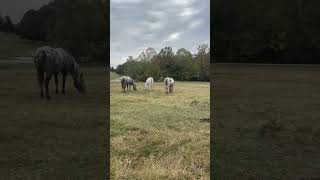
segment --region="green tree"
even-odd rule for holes
[[[107,20],[107,5],[106,1],[96,0],[80,0],[76,1],[70,0],[55,0],[37,10],[31,10],[26,13],[18,25],[18,34],[26,38],[34,40],[42,40],[46,41],[50,44],[61,47],[67,50],[76,57],[89,57],[90,60],[101,60],[105,61],[107,54],[107,31],[108,27]]]
[[[10,17],[9,16],[5,16],[4,19],[3,26],[3,30],[6,32],[12,32],[13,34],[15,27],[14,29],[14,24],[12,22]]]
[[[159,66],[162,74],[160,75],[165,76],[170,76],[171,73],[172,75],[175,68],[176,67],[173,67],[175,60],[174,53],[171,47],[165,47],[161,49],[159,53],[155,56],[154,60]]]
[[[201,44],[203,45],[199,45],[197,49],[198,49],[198,51],[196,55],[195,54],[195,59],[197,62],[199,66],[200,72],[199,71],[200,80],[210,81],[210,52],[208,46],[208,44]]]
[[[190,52],[183,48],[179,48],[181,49],[178,49],[175,55],[175,56],[177,67],[176,77],[175,78],[179,80],[191,80],[193,75],[195,75],[197,70],[195,65],[196,65],[194,60],[192,59],[192,55]]]
[[[3,26],[4,20],[1,14],[0,15],[0,31],[3,31]]]

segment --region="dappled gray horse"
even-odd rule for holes
[[[41,91],[41,97],[44,98],[43,91],[43,82],[45,82],[46,94],[46,98],[50,100],[49,89],[49,82],[53,74],[55,79],[56,92],[58,95],[58,73],[62,73],[63,77],[62,86],[62,94],[65,94],[65,86],[66,76],[70,73],[73,79],[75,88],[81,93],[86,93],[86,88],[83,75],[80,71],[80,67],[73,57],[64,50],[60,48],[53,48],[48,46],[44,46],[37,49],[33,55],[34,61],[35,66],[37,70],[37,76]]]
[[[122,88],[122,91],[125,92],[126,92],[126,87],[128,92],[129,89],[130,91],[130,87],[133,86],[133,88],[136,92],[137,88],[136,90],[136,84],[135,82],[131,77],[127,76],[122,76],[120,79],[121,84]]]
[[[174,82],[173,78],[167,77],[164,79],[164,85],[166,94],[171,93],[173,92]]]

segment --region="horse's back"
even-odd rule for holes
[[[65,71],[70,72],[75,69],[78,69],[79,67],[79,66],[76,62],[74,58],[67,52],[64,49],[60,48],[56,48],[55,50],[57,54],[58,58],[57,59],[57,64],[62,67],[58,68],[61,70],[59,71]]]
[[[54,48],[47,46],[42,46],[44,47],[37,48],[34,54],[34,63],[37,69],[47,73],[49,74],[54,73],[58,73],[63,71],[67,71],[69,72],[73,69],[75,65],[75,61],[73,57],[67,53],[64,49],[60,48]],[[41,53],[45,54],[45,58],[39,58]]]
[[[48,72],[52,71],[52,68],[49,68],[55,64],[54,62],[56,60],[52,57],[54,57],[54,52],[53,48],[52,48],[48,46],[44,46],[37,48],[34,54],[34,63],[37,69],[44,72]]]

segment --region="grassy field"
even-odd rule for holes
[[[105,154],[106,150],[105,137],[107,113],[106,101],[110,100],[106,95],[106,80],[110,76],[106,72],[102,65],[88,66],[81,65],[82,70],[88,74],[86,81],[88,88],[88,93],[85,95],[78,94],[73,86],[72,80],[70,76],[67,79],[65,97],[61,94],[57,95],[54,92],[54,79],[50,81],[51,95],[52,99],[49,101],[41,99],[33,65],[34,64],[10,64],[0,63],[0,120],[1,124],[0,129],[0,179],[73,179],[77,177],[80,179],[103,179],[105,172]]]
[[[120,78],[120,74],[119,76],[118,74],[114,72],[110,72],[110,80],[115,80],[119,78]]]
[[[213,100],[214,105],[211,110],[214,114],[212,135],[213,139],[213,157],[214,162],[211,167],[215,174],[215,179],[292,179],[316,177],[320,178],[320,155],[319,151],[320,147],[320,79],[318,78],[320,74],[320,66],[308,65],[246,65],[214,64],[212,67],[212,75],[213,83],[211,87],[214,99]]]
[[[31,56],[34,49],[43,44],[44,43],[38,42],[36,42],[24,39],[19,38],[17,35],[0,32],[0,58],[16,56]]]
[[[113,79],[111,82],[111,112],[110,116],[111,142],[111,179],[118,179],[209,179],[210,143],[209,117],[210,117],[209,83],[195,82],[176,82],[173,95],[165,95],[162,83],[155,83],[155,89],[151,92],[145,92],[143,89],[143,83],[138,83],[136,92],[122,93],[120,83]]]

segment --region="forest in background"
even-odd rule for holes
[[[124,64],[118,65],[116,69],[110,69],[119,74],[129,76],[136,80],[145,81],[149,76],[153,77],[155,81],[161,80],[167,77],[171,77],[176,80],[183,81],[210,81],[210,49],[207,44],[203,44],[198,46],[198,51],[195,55],[183,48],[178,49],[176,53],[174,53],[171,47],[165,47],[161,49],[159,53],[157,53],[151,48],[146,49],[148,50],[152,49],[152,55],[144,55],[144,51],[138,58],[135,59],[131,56],[129,56]]]
[[[20,37],[36,41],[42,41],[51,46],[57,47],[61,47],[65,49],[78,59],[83,57],[87,61],[105,61],[107,56],[107,51],[108,45],[107,40],[109,25],[107,19],[109,16],[107,9],[108,5],[105,0],[54,0],[43,6],[37,10],[32,9],[26,12],[21,20],[17,24],[13,24],[9,16],[0,16],[0,30],[9,33],[13,33],[19,35]]]
[[[213,57],[210,62],[247,63],[314,63],[316,64],[320,62],[320,20],[320,10],[319,12],[320,1],[314,0],[262,0],[258,1],[246,0],[240,0],[236,1],[228,0],[212,1],[213,9],[211,9],[212,17],[211,18],[214,48]]]

